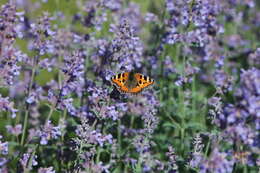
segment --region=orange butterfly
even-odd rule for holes
[[[235,152],[234,154],[234,158],[244,164],[246,164],[248,160],[248,156],[251,154],[247,151],[243,151],[245,152],[242,151],[240,152]]]
[[[119,91],[126,93],[130,93],[135,94],[140,92],[145,88],[153,84],[154,82],[154,80],[148,77],[139,73],[129,72],[124,72],[126,73],[121,73],[114,76],[111,79],[112,84],[113,84],[117,87]]]

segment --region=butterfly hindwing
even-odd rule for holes
[[[135,87],[130,89],[129,92],[131,93],[135,93],[133,94],[137,93],[141,92],[141,91],[150,85],[152,85],[154,82],[155,81],[147,76],[145,76],[139,73],[135,73],[134,77],[135,77],[136,82],[136,86]]]
[[[142,88],[148,87],[148,86],[153,84],[154,82],[154,80],[147,76],[143,75],[139,73],[137,73],[136,72],[135,77],[138,82],[138,86]]]

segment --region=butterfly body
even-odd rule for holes
[[[113,84],[117,87],[119,91],[126,93],[130,93],[135,94],[140,92],[145,88],[153,84],[154,82],[154,80],[148,77],[139,73],[129,72],[124,72],[126,73],[121,73],[114,76],[111,79],[112,84]]]

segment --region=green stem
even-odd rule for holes
[[[137,173],[141,173],[142,171],[141,172],[142,168],[141,167],[142,159],[139,158],[138,161],[135,172]]]
[[[97,165],[100,161],[100,156],[101,152],[99,147],[97,147],[97,152],[96,163]]]
[[[139,156],[137,166],[136,164],[135,172],[137,173],[141,173],[142,171],[142,163],[143,161],[142,156]],[[141,154],[143,152],[142,148],[141,150]]]
[[[181,137],[181,144],[182,142],[181,147],[181,151],[184,155],[185,140],[184,136],[185,138],[185,130],[182,126],[181,131],[181,135],[180,133]]]
[[[193,76],[192,87],[192,116],[193,114],[192,119],[194,119],[196,115],[196,94],[195,96],[196,92],[195,77],[196,76]]]
[[[48,123],[48,122],[50,119],[52,115],[54,110],[55,110],[57,104],[60,98],[60,94],[59,93],[59,98],[57,98],[57,100],[55,104],[52,104],[51,108],[50,106],[50,110],[47,118],[45,122],[45,124]],[[58,72],[58,85],[61,91],[63,89],[62,82],[62,74],[60,69]],[[59,65],[62,61],[62,57],[60,54],[58,57],[58,63]],[[56,4],[57,2],[57,0],[56,0]]]
[[[120,155],[121,153],[121,143],[122,145],[121,136],[121,129],[120,128],[121,124],[121,120],[119,119],[118,118],[117,132],[117,137],[119,144],[119,149],[118,147],[119,153]]]
[[[62,129],[61,143],[63,144],[64,142],[64,138],[65,132],[64,134],[64,129]],[[63,112],[63,118],[62,116],[63,121],[65,121],[67,113],[67,112],[65,109]],[[62,172],[62,167],[65,166],[63,157],[61,159],[61,164],[60,162],[61,165],[60,166]],[[64,155],[64,147],[62,147],[61,150],[61,156],[65,156]]]
[[[49,120],[54,110],[54,106],[53,104],[50,108],[50,110],[47,118],[45,124],[48,123]]]
[[[25,116],[23,126],[23,130],[22,134],[21,143],[22,147],[24,145],[25,135],[26,130],[27,126],[29,112],[28,108],[29,110],[29,106],[27,106],[27,111],[26,109]]]
[[[133,129],[134,122],[134,118],[136,117],[132,116],[131,117],[130,124],[130,128]]]
[[[245,163],[243,166],[243,173],[247,173],[248,171],[247,172],[247,167]]]
[[[22,134],[21,143],[22,147],[24,145],[25,135],[25,134],[27,127],[29,112],[29,105],[30,104],[26,103],[26,108],[24,121],[23,126],[23,130]],[[28,90],[28,94],[27,94],[29,97],[32,89],[33,83],[35,77],[36,65],[35,66],[36,62],[36,57],[34,57],[33,66],[32,73],[30,81]]]
[[[77,158],[74,162],[74,167],[76,167],[78,162],[80,162],[80,156],[82,152],[83,145],[83,141],[81,139],[80,144],[79,152],[77,154]],[[79,171],[80,170],[76,171],[79,172]]]
[[[211,144],[210,140],[209,140],[206,147],[205,153],[205,157],[207,157],[209,151],[210,145]]]

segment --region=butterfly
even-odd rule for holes
[[[114,75],[111,79],[112,84],[116,86],[118,90],[124,93],[127,93],[136,94],[140,92],[144,89],[153,84],[154,84],[154,80],[147,76],[143,75],[139,73],[130,72],[126,72],[124,73],[120,73],[116,75]]]
[[[246,151],[242,152],[244,151],[240,152],[235,152],[234,154],[234,158],[244,164],[247,162],[248,158],[248,157],[250,154],[250,153]]]

